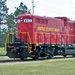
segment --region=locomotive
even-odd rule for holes
[[[61,55],[65,57],[68,55],[72,55],[75,56],[75,21],[73,21],[66,17],[52,17],[40,16],[29,14],[22,14],[18,16],[17,17],[17,28],[16,33],[10,33],[7,35],[6,44],[6,46],[5,44],[7,54],[6,55],[11,58],[21,58],[21,60],[25,60],[23,59],[26,58],[30,57],[34,59],[38,59],[40,57],[44,57],[48,59],[52,58],[52,57],[57,55]]]

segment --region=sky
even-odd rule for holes
[[[34,10],[34,14],[37,15],[43,16],[54,17],[62,16],[65,17],[63,16],[70,18],[71,20],[75,20],[75,0],[34,0],[34,6],[35,6]],[[32,0],[7,0],[7,6],[9,9],[8,14],[9,12],[9,14],[14,12],[15,11],[15,7],[19,7],[19,6],[21,2],[25,4],[28,8],[29,9],[31,10],[31,14],[32,12]]]

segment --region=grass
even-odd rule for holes
[[[60,60],[56,61],[33,61],[29,62],[17,63],[13,62],[9,64],[6,64],[0,65],[0,75],[74,75],[75,73],[75,60],[73,59],[71,60],[64,60],[58,61]]]
[[[0,47],[0,55],[6,55],[6,51],[5,51],[4,47]]]

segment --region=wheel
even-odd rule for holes
[[[23,62],[24,60],[23,51],[25,50],[21,50],[20,53],[20,58]]]
[[[38,54],[36,52],[33,58],[33,60],[37,60],[38,58]]]
[[[23,61],[24,61],[24,58],[21,57],[20,59]]]
[[[20,59],[23,60],[25,59],[23,58],[27,59],[25,58],[29,57],[29,52],[27,48],[21,48],[20,51]]]
[[[33,60],[37,60],[38,58],[38,49],[35,49],[37,50],[32,52],[33,58],[32,56]]]
[[[75,55],[72,56],[75,57]]]
[[[53,57],[54,51],[49,49],[50,48],[47,48],[46,57],[48,59],[52,59]]]
[[[24,51],[21,51],[20,58],[23,62],[24,61],[23,52]]]
[[[65,59],[67,55],[63,55],[64,57]]]

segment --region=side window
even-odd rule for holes
[[[36,18],[35,21],[36,23],[40,23],[40,19],[38,18]]]
[[[48,24],[48,20],[44,19],[36,18],[35,21],[37,23]]]
[[[44,23],[47,24],[48,24],[48,20],[44,20]]]

